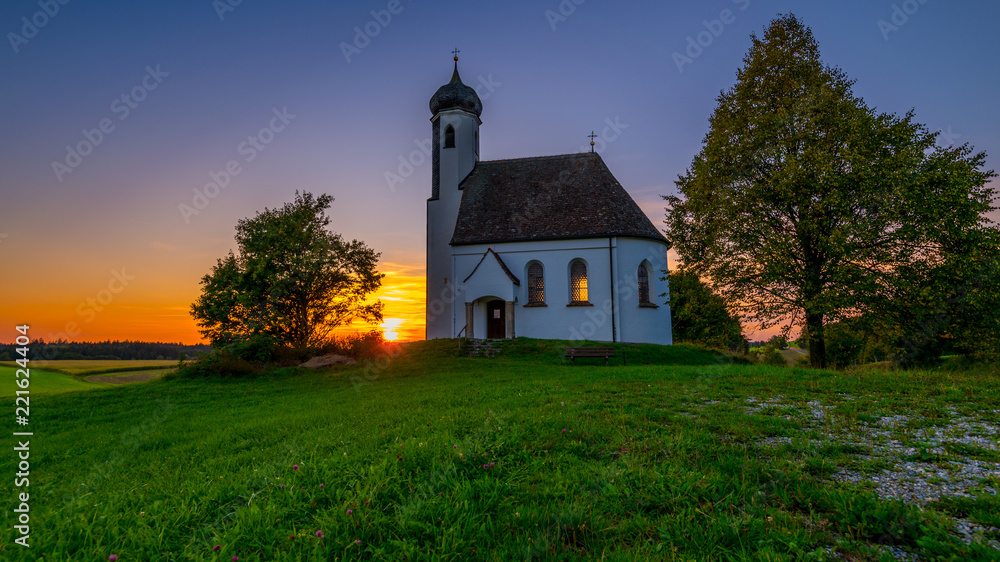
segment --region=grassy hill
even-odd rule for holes
[[[166,560],[291,560],[726,559],[873,558],[898,552],[918,552],[930,558],[1000,558],[988,541],[997,539],[997,477],[987,474],[968,485],[964,500],[900,501],[885,500],[870,478],[896,466],[881,456],[892,440],[915,448],[910,463],[945,467],[972,459],[991,467],[990,430],[1000,424],[1000,396],[996,371],[850,374],[732,364],[719,354],[690,347],[620,346],[629,365],[604,366],[602,358],[572,365],[562,358],[560,342],[517,340],[495,359],[459,357],[456,340],[404,344],[377,360],[320,372],[288,370],[256,379],[170,379],[91,391],[31,396],[31,551],[5,540],[0,545],[0,558],[7,560]],[[969,545],[955,528],[956,520],[977,530]],[[26,491],[5,478],[2,497]],[[13,537],[14,513],[5,511],[6,537]],[[13,453],[2,462],[7,475],[16,473]],[[984,442],[957,437],[979,432]],[[941,429],[945,437],[928,437],[928,429]]]

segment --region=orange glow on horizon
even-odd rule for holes
[[[68,296],[58,300],[49,299],[44,308],[30,303],[46,301],[40,297],[4,303],[0,318],[6,328],[0,327],[0,342],[13,342],[17,335],[13,326],[25,324],[30,325],[29,336],[32,340],[91,342],[110,340],[125,340],[190,344],[207,343],[198,331],[196,323],[189,313],[191,304],[198,296],[200,287],[194,286],[168,293],[168,287],[156,287],[155,292],[140,294],[138,285],[135,290],[121,292],[104,304],[94,299],[105,295],[97,291],[88,303],[86,291],[76,298]],[[380,326],[356,322],[337,328],[333,333],[342,335],[382,330],[388,341],[411,341],[424,339],[424,323],[425,282],[423,266],[392,263],[381,263],[378,269],[386,274],[381,288],[371,298],[382,299],[384,323]],[[21,287],[21,293],[26,294],[28,289]]]
[[[191,304],[199,295],[200,288],[195,281],[178,290],[167,280],[151,287],[136,283],[120,293],[106,294],[103,290],[108,284],[108,278],[102,273],[88,278],[77,278],[65,285],[54,285],[52,279],[57,277],[43,275],[31,286],[5,287],[0,283],[0,289],[17,289],[24,299],[4,301],[0,311],[0,342],[13,343],[17,335],[13,326],[25,324],[30,325],[29,336],[32,340],[92,342],[110,340],[125,340],[190,344],[207,343],[201,336],[189,311]],[[387,341],[402,342],[423,340],[425,336],[425,266],[383,261],[378,269],[385,274],[382,286],[371,298],[383,301],[383,321],[380,325],[354,322],[334,329],[334,335],[343,336],[380,330]],[[744,334],[751,340],[765,340],[781,331],[780,324],[763,331],[745,323]],[[61,298],[54,299],[46,296],[61,293]],[[44,307],[33,303],[45,302]],[[672,270],[677,261],[672,260]]]

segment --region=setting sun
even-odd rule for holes
[[[386,341],[396,341],[399,337],[399,333],[395,330],[404,324],[404,319],[394,318],[386,318],[385,321],[378,326],[383,329],[383,336]]]

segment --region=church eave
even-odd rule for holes
[[[583,240],[606,239],[610,237],[619,238],[626,238],[646,240],[662,243],[670,247],[670,242],[664,237],[655,237],[646,235],[625,233],[611,233],[609,234],[596,234],[584,236],[559,236],[535,238],[531,237],[523,238],[515,238],[461,241],[457,242],[453,239],[449,244],[452,246],[467,246],[509,243],[530,242],[559,241],[572,240]]]

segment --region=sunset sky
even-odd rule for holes
[[[332,228],[349,239],[360,239],[382,254],[386,326],[404,339],[423,338],[424,204],[430,193],[431,164],[419,148],[430,136],[428,99],[452,74],[451,50],[459,47],[461,78],[483,98],[482,155],[483,160],[582,152],[592,130],[602,136],[597,147],[613,173],[658,226],[664,221],[661,194],[675,193],[674,181],[698,151],[719,91],[730,87],[751,41],[777,13],[793,11],[814,31],[824,59],[856,80],[855,93],[882,112],[901,113],[915,108],[917,120],[948,135],[941,142],[969,143],[988,154],[988,167],[1000,169],[1000,113],[997,109],[1000,5],[994,2],[726,0],[702,2],[620,2],[571,0],[483,2],[388,0],[345,2],[243,0],[99,1],[5,0],[0,6],[0,123],[0,342],[14,341],[16,324],[30,323],[32,338],[81,340],[122,339],[197,342],[201,339],[187,310],[199,293],[199,279],[232,248],[237,220],[292,200],[296,190],[333,194]],[[213,176],[226,187],[199,199]],[[391,186],[386,172],[403,178]]]

